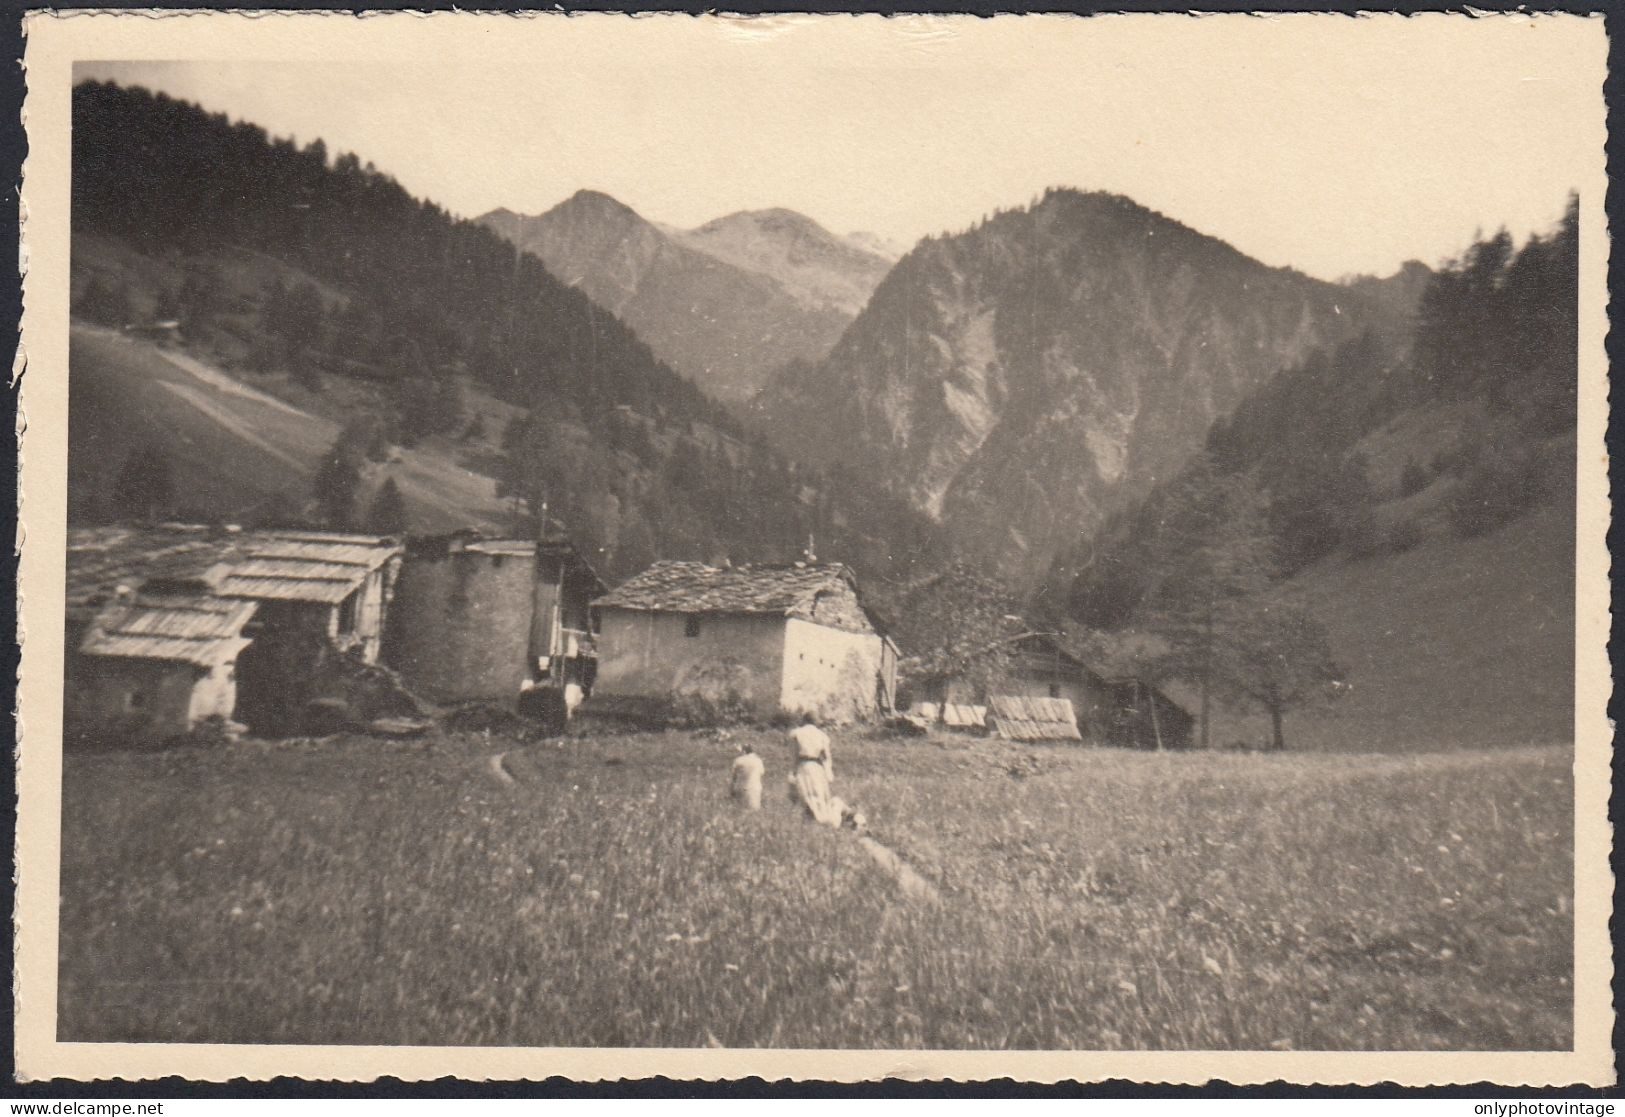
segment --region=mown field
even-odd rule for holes
[[[690,733],[584,738],[534,746],[468,733],[415,742],[240,743],[223,749],[69,755],[65,760],[59,1035],[60,1040],[413,1044],[1170,1049],[1562,1049],[1571,1045],[1572,749],[1539,748],[1419,755],[1174,755],[838,736],[836,789],[866,810],[872,832],[938,887],[940,901],[907,899],[851,836],[805,824],[782,795],[787,762],[774,737],[761,734],[770,790],[760,815],[737,813],[723,794],[732,745]],[[506,749],[511,784],[495,776],[488,758]]]

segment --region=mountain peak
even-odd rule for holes
[[[826,229],[813,219],[801,213],[782,207],[773,207],[763,209],[737,211],[712,220],[694,230],[697,235],[705,235],[729,229],[738,228],[766,231],[794,232],[814,235],[835,239]]]
[[[540,216],[519,221],[489,215],[485,224],[541,259],[553,274],[632,326],[660,358],[718,398],[738,400],[753,395],[769,371],[794,359],[813,361],[827,353],[885,271],[887,262],[856,251],[805,217],[785,209],[731,214],[693,232],[649,221],[622,202],[600,191],[581,189]]]
[[[629,206],[604,192],[588,189],[579,189],[567,199],[554,207],[548,212],[574,211],[612,216],[624,219],[629,218],[644,220]]]
[[[1059,213],[1074,213],[1094,218],[1115,217],[1140,221],[1153,220],[1181,230],[1188,230],[1187,226],[1176,220],[1149,208],[1125,195],[1103,190],[1084,190],[1076,187],[1059,186],[1048,188],[1028,210],[1034,214]]]
[[[858,314],[892,261],[836,235],[810,217],[789,209],[777,207],[729,213],[688,232],[674,234],[679,242],[714,259],[768,277],[807,306],[849,318]]]

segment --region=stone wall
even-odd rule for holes
[[[793,618],[787,620],[781,708],[792,713],[812,713],[821,720],[844,722],[864,719],[875,715],[882,664],[882,639],[872,632],[843,631]]]
[[[208,715],[231,716],[236,701],[230,663],[208,672],[186,663],[82,655],[74,672],[73,692],[67,695],[66,719],[70,734],[90,739],[103,746],[154,744],[186,732]]]
[[[383,657],[413,691],[436,701],[479,700],[514,702],[529,671],[535,593],[534,558],[460,550],[413,554],[400,572],[388,613]]]
[[[593,700],[627,698],[672,702],[690,696],[711,701],[737,701],[762,718],[780,712],[786,621],[783,617],[739,615],[695,615],[692,628],[687,615],[612,608],[601,608],[601,627],[597,639],[599,658]]]
[[[817,592],[811,607],[800,619],[831,628],[853,633],[869,633],[873,631],[873,627],[862,610],[855,592],[849,585],[841,583],[838,588]]]

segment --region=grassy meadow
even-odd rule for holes
[[[937,887],[940,901],[907,898],[852,837],[805,823],[783,796],[787,761],[776,735],[759,735],[769,774],[765,810],[742,814],[724,796],[732,743],[697,734],[603,736],[529,745],[475,733],[396,743],[360,738],[148,753],[73,754],[65,757],[59,1035],[60,1040],[400,1044],[1138,1049],[1561,1049],[1571,1045],[1572,750],[1553,748],[1401,755],[1146,754],[965,740],[900,740],[838,734],[835,789],[867,812],[871,832]],[[509,783],[489,763],[504,751]]]

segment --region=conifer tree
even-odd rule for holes
[[[348,530],[354,528],[357,518],[356,505],[360,490],[362,456],[348,432],[342,432],[334,444],[324,456],[313,481],[313,492],[324,525],[334,530]]]
[[[115,482],[112,495],[117,519],[159,520],[170,514],[174,501],[174,483],[170,462],[162,451],[150,445],[144,445],[132,450]]]
[[[1273,548],[1267,528],[1268,502],[1249,476],[1222,476],[1205,456],[1194,463],[1183,483],[1172,492],[1148,555],[1152,564],[1149,583],[1141,608],[1146,627],[1163,639],[1167,650],[1158,663],[1157,673],[1193,681],[1200,689],[1200,742],[1203,748],[1211,746],[1211,712],[1217,664],[1226,636],[1223,625],[1234,602],[1267,591],[1274,568]]]
[[[367,530],[378,535],[398,535],[407,531],[408,521],[407,506],[393,477],[386,479],[374,497],[367,516]]]

